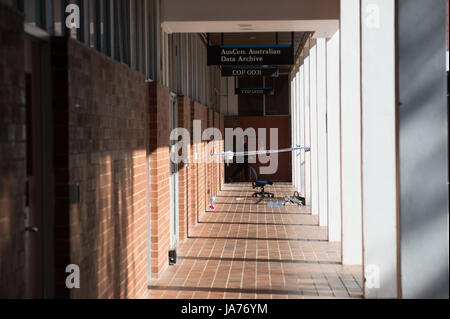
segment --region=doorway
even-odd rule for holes
[[[50,298],[54,296],[54,225],[53,220],[54,216],[53,159],[53,134],[51,92],[51,83],[50,72],[45,72],[45,67],[51,64],[50,43],[45,39],[38,38],[26,34],[24,41],[25,48],[24,52],[26,125],[26,203],[24,217],[24,239],[25,245],[24,256],[25,264],[26,298]]]
[[[27,143],[26,154],[27,170],[26,193],[26,205],[24,218],[25,234],[25,250],[26,294],[27,298],[40,298],[43,294],[43,235],[42,231],[43,225],[43,198],[42,143],[42,107],[41,52],[41,43],[37,40],[28,36],[25,40],[25,79],[26,111],[26,137]]]

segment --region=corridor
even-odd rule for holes
[[[449,83],[449,0],[245,0],[53,0],[44,1],[0,0],[0,287],[0,298],[39,299],[158,299],[155,304],[187,303],[183,299],[230,299],[448,299],[449,291]],[[286,204],[285,198],[296,193],[304,206]],[[253,198],[254,192],[267,197]]]
[[[293,193],[294,189],[289,183],[277,183],[269,189],[276,194],[274,199],[251,198],[252,190],[250,183],[225,184],[217,197],[215,211],[208,211],[199,218],[198,224],[194,226],[186,241],[179,247],[177,264],[167,269],[159,279],[152,280],[147,298],[171,298],[196,299],[211,298],[215,299],[228,298],[356,298],[362,297],[361,284],[361,266],[344,266],[340,264],[340,243],[331,243],[327,241],[327,227],[318,227],[318,216],[310,215],[310,207],[286,206],[268,206],[267,202],[282,201],[284,197]]]

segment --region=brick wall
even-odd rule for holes
[[[55,110],[55,163],[56,191],[55,231],[57,296],[67,296],[67,290],[64,286],[65,273],[63,268],[69,262],[80,266],[81,288],[72,290],[70,296],[74,298],[134,298],[142,296],[147,289],[147,212],[146,193],[147,189],[146,160],[148,90],[143,76],[87,47],[77,41],[60,38],[52,39]],[[79,185],[81,199],[79,203],[69,203],[69,185]]]
[[[223,158],[215,157],[213,159],[213,165],[214,169],[213,170],[214,174],[213,183],[213,195],[217,195],[220,189],[222,178],[221,180],[220,169],[220,163],[216,160],[220,159],[221,161],[222,159]],[[214,127],[219,129],[220,131],[220,114],[216,112],[214,112]],[[221,152],[221,141],[215,141],[214,150],[215,154]],[[222,137],[223,139],[223,134]]]
[[[220,143],[220,152],[224,152],[225,150],[225,118],[223,114],[220,114],[220,128],[222,135],[223,138],[221,142]],[[223,161],[219,164],[220,178],[220,187],[222,187],[222,186],[225,181],[225,165]]]
[[[178,176],[179,182],[178,187],[179,185],[179,196],[178,200],[179,206],[179,238],[180,242],[187,238],[188,220],[188,209],[189,205],[188,203],[190,194],[189,193],[189,176],[188,167],[185,163],[180,163],[179,168]],[[191,102],[188,97],[180,96],[178,99],[178,126],[185,128],[189,131],[190,135],[192,130],[191,111]],[[191,146],[190,140],[186,142],[188,142],[188,150]]]
[[[190,162],[188,170],[188,225],[188,233],[192,227],[196,225],[197,221],[198,211],[198,204],[197,191],[198,183],[197,164],[195,161],[195,154],[197,149],[193,142],[193,126],[191,126],[189,131],[191,136],[190,153]],[[195,117],[195,103],[191,100],[190,104],[191,124]]]
[[[150,185],[151,189],[150,196],[151,218],[151,267],[152,275],[156,278],[162,273],[168,264],[168,252],[170,248],[170,158],[169,149],[170,127],[170,94],[168,88],[158,83],[150,83]]]
[[[0,139],[0,285],[0,298],[20,298],[25,296],[24,231],[25,187],[26,180],[25,155],[26,146],[24,133],[26,120],[25,105],[24,68],[24,42],[23,19],[22,15],[0,3]]]
[[[244,117],[226,116],[224,122],[226,128],[232,128],[241,127],[244,131],[248,128],[254,128],[257,134],[259,128],[266,129],[266,148],[269,148],[270,142],[270,128],[278,128],[278,147],[279,149],[292,147],[290,145],[291,137],[290,116],[272,116],[268,117],[258,116],[248,116]],[[291,181],[291,153],[278,153],[278,166],[277,171],[273,174],[259,176],[262,178],[277,181]],[[238,164],[232,163],[225,168],[225,178],[227,182],[236,169]],[[253,167],[258,171],[258,167],[269,165],[257,162],[248,166]],[[250,171],[250,178],[252,178],[251,169]]]
[[[213,144],[213,141],[205,141],[205,179],[206,183],[205,184],[205,194],[206,206],[206,210],[209,210],[210,203],[211,197],[214,193],[213,186],[213,179],[214,175],[213,170],[213,163],[212,163],[208,148],[211,147],[210,143]],[[214,127],[214,111],[211,109],[207,109],[207,124],[206,128],[210,128]]]
[[[206,142],[203,141],[194,145],[193,144],[194,150],[198,156],[198,163],[195,164],[193,168],[196,187],[196,222],[200,217],[205,211],[207,206],[207,197],[206,174],[207,166],[205,162],[204,157],[206,146]],[[193,107],[193,113],[192,120],[201,120],[201,134],[207,128],[208,118],[208,113],[207,108],[197,102],[193,102],[192,109]]]

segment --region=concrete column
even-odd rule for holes
[[[342,190],[342,264],[362,264],[362,217],[361,164],[361,112],[360,91],[361,87],[360,70],[360,0],[346,0],[341,2],[341,99],[341,128]]]
[[[291,84],[290,88],[291,92],[290,98],[291,114],[291,130],[294,131],[295,124],[294,117],[295,108],[294,99],[294,83],[295,77],[291,80],[290,84]],[[291,169],[292,175],[292,185],[296,186],[295,185],[295,167],[296,166],[292,165]],[[291,133],[291,144],[294,145],[294,134]],[[292,163],[294,163],[294,154],[291,154],[291,159]]]
[[[311,147],[310,130],[310,96],[309,92],[310,86],[310,79],[309,75],[310,65],[309,48],[305,53],[306,55],[303,66],[304,68],[304,84],[305,106],[305,146]],[[306,205],[311,205],[311,152],[305,152],[305,199]],[[309,46],[309,40],[307,44]]]
[[[304,66],[303,63],[300,67],[299,71],[300,85],[299,89],[300,101],[300,125],[299,146],[305,146],[305,105],[304,82]],[[304,198],[306,193],[305,188],[305,153],[303,149],[299,152],[295,153],[296,160],[296,164],[300,169],[300,185],[301,191],[300,193]]]
[[[310,105],[311,149],[311,210],[312,214],[316,215],[319,213],[318,182],[318,151],[317,116],[317,47],[315,39],[311,39],[310,58]]]
[[[366,281],[364,286],[365,298],[397,298],[397,215],[396,142],[396,71],[395,52],[396,48],[395,37],[395,2],[390,0],[362,0],[361,32],[362,106],[362,169],[363,201],[363,241],[364,254],[363,258]]]
[[[300,89],[302,80],[301,82],[300,72],[298,70],[297,75],[297,79],[296,88],[297,96],[296,94],[297,102],[296,123],[297,123],[296,128],[295,134],[296,136],[295,146],[299,145],[300,143],[301,118],[301,103],[302,95]],[[299,158],[297,157],[298,152],[293,153],[295,157],[293,164],[295,163],[296,168],[297,190],[300,194],[301,192],[301,180],[300,167]]]
[[[297,75],[296,73],[292,82],[292,101],[293,109],[292,116],[293,126],[291,127],[292,143],[295,144],[296,142],[296,134],[295,134],[297,127],[298,124],[296,120],[296,115],[298,111],[297,100],[296,96],[297,94],[296,86],[297,80]],[[293,184],[296,189],[297,185],[297,169],[295,165],[293,165],[292,168],[293,174],[292,179],[293,177]]]
[[[327,84],[326,65],[326,38],[318,38],[317,41],[317,133],[317,154],[318,176],[318,199],[319,203],[318,207],[319,215],[319,226],[328,226],[328,208],[327,163],[327,93],[326,88]]]
[[[334,36],[327,41],[327,115],[328,163],[328,238],[330,242],[334,242],[341,241],[341,168],[340,133],[341,129],[340,124],[340,91],[339,74],[340,70],[339,65],[339,46],[340,36],[338,31]]]

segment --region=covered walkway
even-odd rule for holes
[[[327,242],[327,228],[318,226],[318,215],[311,215],[310,207],[286,206],[268,206],[267,201],[276,202],[294,191],[293,187],[286,183],[278,183],[269,189],[275,193],[275,199],[251,198],[252,191],[251,186],[245,183],[225,184],[217,199],[215,211],[208,211],[199,218],[198,224],[194,226],[186,241],[179,247],[177,264],[167,269],[158,280],[152,280],[148,298],[181,298],[185,299],[208,298],[312,298],[322,297],[329,298],[358,298],[362,296],[361,283],[361,266],[342,266],[340,260],[340,243]]]
[[[445,298],[449,295],[449,169],[448,0],[225,0],[56,0],[48,1],[0,0],[0,255],[0,298],[142,299],[151,298],[351,298],[384,299]],[[275,198],[253,198],[250,180],[266,186]],[[306,206],[275,205],[297,191]],[[215,208],[208,209],[215,197]]]

